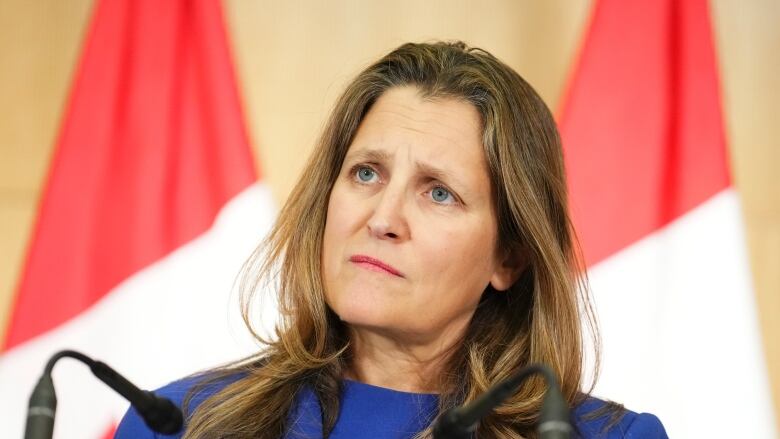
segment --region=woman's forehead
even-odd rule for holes
[[[381,95],[373,105],[362,121],[360,128],[369,127],[375,128],[393,125],[399,128],[444,137],[453,142],[468,141],[474,141],[481,142],[482,128],[481,117],[475,106],[465,100],[448,97],[423,97],[417,87],[410,86],[392,88]]]
[[[416,87],[399,87],[387,91],[376,101],[359,126],[347,155],[365,154],[365,149],[375,150],[390,156],[395,156],[399,147],[411,147],[417,157],[429,155],[431,159],[447,156],[473,160],[483,156],[481,123],[479,115],[475,107],[465,101],[449,98],[431,100],[421,98]]]
[[[458,181],[462,186],[478,189],[489,179],[482,141],[481,124],[479,114],[474,106],[464,101],[451,98],[423,99],[415,87],[404,87],[389,90],[380,97],[362,121],[347,154],[346,160],[349,164],[361,161],[391,165],[409,164],[422,173],[449,181]]]

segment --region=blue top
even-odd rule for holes
[[[432,422],[437,410],[437,395],[409,393],[374,386],[353,381],[345,380],[341,402],[340,413],[330,439],[364,438],[385,439],[408,439],[424,429]],[[634,439],[661,439],[668,438],[660,421],[654,415],[627,412],[617,424],[604,431],[609,420],[607,416],[591,419],[586,415],[603,406],[606,402],[593,398],[589,398],[573,410],[572,418],[576,433],[574,437],[586,439],[594,438],[605,439],[629,438]],[[310,389],[304,389],[298,397],[290,416],[290,428],[284,439],[321,438],[322,434],[320,407],[317,398]],[[144,423],[135,410],[131,408],[124,416],[116,431],[114,439],[125,439],[180,438],[182,434],[162,435],[152,432]],[[158,390],[156,394],[169,398],[180,407],[184,398],[191,386],[197,382],[197,378],[188,378],[168,385]],[[230,382],[229,380],[220,384],[207,387],[192,398],[191,407],[195,407]]]

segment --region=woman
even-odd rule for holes
[[[438,413],[472,399],[530,362],[549,364],[561,382],[562,393],[573,411],[574,428],[585,437],[666,437],[662,425],[653,415],[638,415],[586,396],[581,381],[583,355],[578,302],[580,270],[569,218],[561,146],[553,118],[542,100],[520,76],[487,52],[458,43],[402,45],[358,75],[338,101],[314,153],[280,215],[263,251],[258,251],[247,268],[245,288],[251,295],[263,281],[276,279],[281,313],[276,336],[261,353],[235,364],[166,386],[160,392],[183,404],[188,421],[183,437],[257,437],[405,438],[430,436],[430,424]],[[546,386],[538,378],[526,382],[517,393],[478,426],[477,438],[536,438],[534,427]],[[151,436],[132,410],[118,428],[117,437]],[[243,314],[251,330],[251,317],[246,299]]]

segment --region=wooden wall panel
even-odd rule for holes
[[[33,225],[40,189],[45,178],[53,145],[91,8],[92,0],[1,0],[0,5],[0,339],[4,338],[7,316],[28,241]]]
[[[780,3],[775,0],[755,0],[748,2],[737,2],[729,0],[714,0],[712,4],[712,15],[715,26],[722,81],[722,89],[726,126],[736,187],[742,198],[759,317],[775,406],[776,420],[780,432],[780,211],[780,182],[777,175],[780,170],[780,25]],[[727,345],[723,355],[729,355]]]

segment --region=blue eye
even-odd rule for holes
[[[439,203],[444,203],[448,201],[448,199],[452,199],[452,194],[446,189],[442,187],[434,187],[431,191],[431,198],[435,201]]]
[[[359,181],[364,182],[369,182],[373,180],[376,176],[376,172],[370,167],[362,166],[357,169],[356,174]]]

